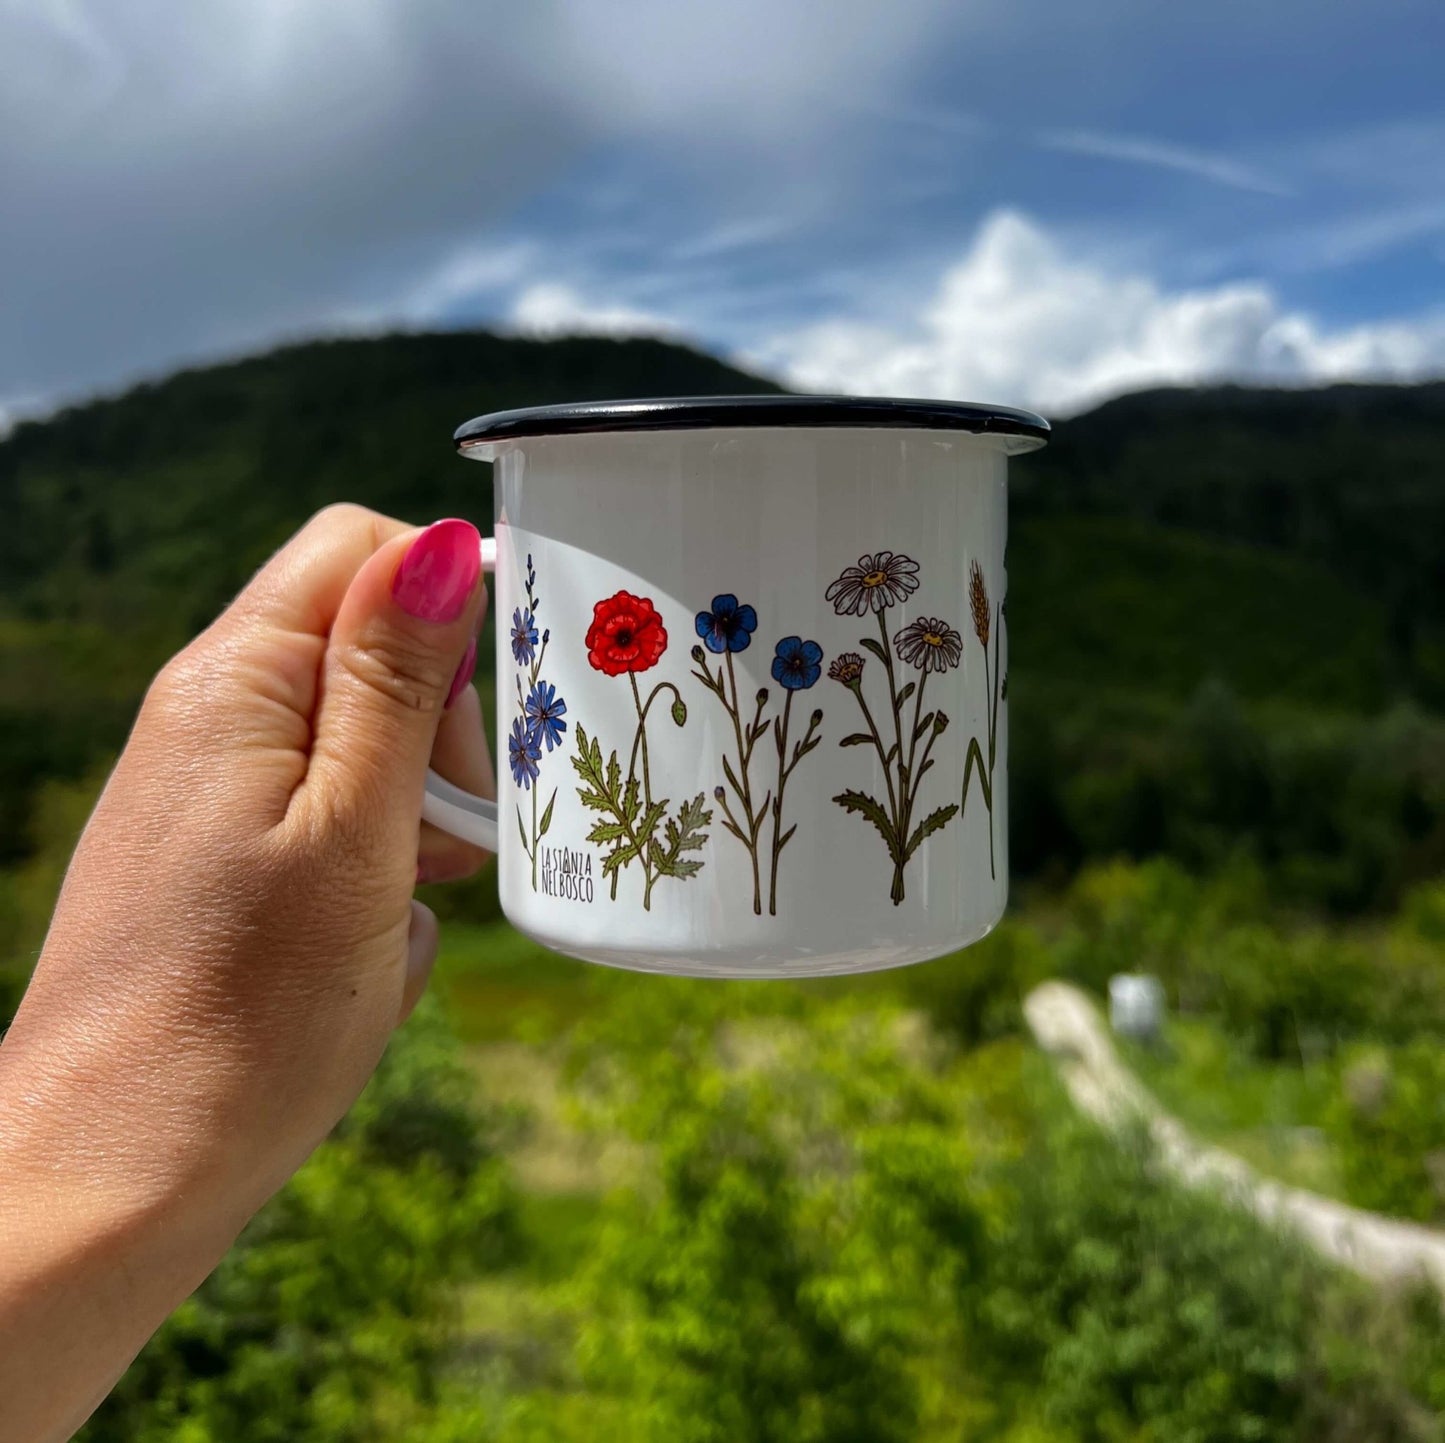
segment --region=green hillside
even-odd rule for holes
[[[1019,673],[1088,688],[1140,690],[1184,701],[1207,679],[1222,680],[1243,697],[1260,700],[1279,698],[1336,711],[1372,711],[1389,696],[1385,608],[1323,566],[1286,553],[1245,546],[1129,518],[1026,515],[1012,525],[1009,556],[1011,644]]]
[[[1445,534],[1445,388],[1445,382],[1410,387],[1342,385],[1311,391],[1251,390],[1234,387],[1143,392],[1111,402],[1059,429],[1055,443],[1020,466],[1014,514],[1058,513],[1124,516],[1281,551],[1328,566],[1350,588],[1377,598],[1385,608],[1389,663],[1396,685],[1445,706],[1445,566],[1440,565],[1440,543]]]
[[[1156,392],[1123,399],[1059,427],[1053,445],[1018,466],[1010,556],[1014,730],[1014,862],[1028,872],[1071,867],[1093,852],[1172,850],[1193,865],[1240,844],[1263,861],[1288,857],[1307,900],[1352,908],[1388,901],[1405,879],[1445,858],[1445,748],[1435,716],[1445,680],[1445,582],[1431,552],[1445,529],[1445,386],[1289,392]],[[265,555],[321,504],[346,498],[416,520],[457,512],[487,523],[492,508],[486,468],[458,466],[448,440],[458,421],[486,410],[550,400],[777,389],[705,355],[656,340],[528,340],[453,332],[312,343],[177,376],[21,426],[0,444],[0,496],[11,522],[0,534],[0,861],[26,855],[37,788],[49,777],[79,777],[115,751],[147,679],[165,656],[217,612]]]
[[[31,796],[45,776],[75,776],[119,745],[144,686],[162,660],[215,615],[261,561],[311,513],[333,500],[351,500],[416,521],[457,513],[491,526],[489,468],[459,464],[449,440],[459,421],[485,411],[561,397],[580,399],[776,390],[775,386],[683,347],[646,340],[522,341],[477,332],[312,343],[177,376],[23,425],[0,444],[0,503],[11,524],[0,530],[0,860],[25,854]]]

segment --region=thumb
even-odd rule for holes
[[[323,812],[392,847],[400,826],[416,840],[426,771],[442,712],[475,661],[475,634],[485,602],[478,530],[466,520],[447,519],[381,546],[357,572],[343,599],[327,642],[307,775],[303,785]]]

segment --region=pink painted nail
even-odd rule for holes
[[[475,670],[477,651],[477,643],[474,637],[469,643],[456,672],[443,707],[449,709],[471,681]]]
[[[392,586],[393,599],[411,616],[434,623],[450,623],[462,614],[479,578],[481,562],[479,532],[469,521],[447,518],[433,523],[414,540],[397,569]]]

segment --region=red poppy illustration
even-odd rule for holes
[[[589,661],[592,667],[610,676],[646,671],[658,662],[667,646],[667,633],[660,616],[650,599],[638,597],[623,590],[595,604],[593,621],[586,635]]]
[[[635,674],[654,668],[667,648],[668,634],[652,601],[622,590],[596,604],[586,640],[590,666],[610,676],[628,675],[638,719],[624,774],[617,749],[605,754],[598,736],[589,737],[579,719],[574,729],[578,752],[571,762],[582,784],[576,790],[582,806],[599,815],[586,840],[610,848],[603,859],[602,878],[610,878],[611,897],[615,902],[622,873],[635,861],[643,875],[642,907],[650,912],[653,889],[662,877],[684,880],[696,876],[705,862],[691,854],[704,849],[713,815],[702,792],[682,801],[673,816],[668,798],[654,799],[646,725],[653,703],[667,692],[673,697],[669,715],[677,728],[686,726],[688,710],[675,683],[659,680],[644,699]]]

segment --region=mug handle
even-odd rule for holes
[[[498,852],[499,838],[497,802],[476,796],[445,780],[434,771],[428,770],[422,809],[423,820],[456,837],[494,853]],[[482,537],[481,542],[481,562],[483,572],[495,573],[496,546],[495,537]]]

